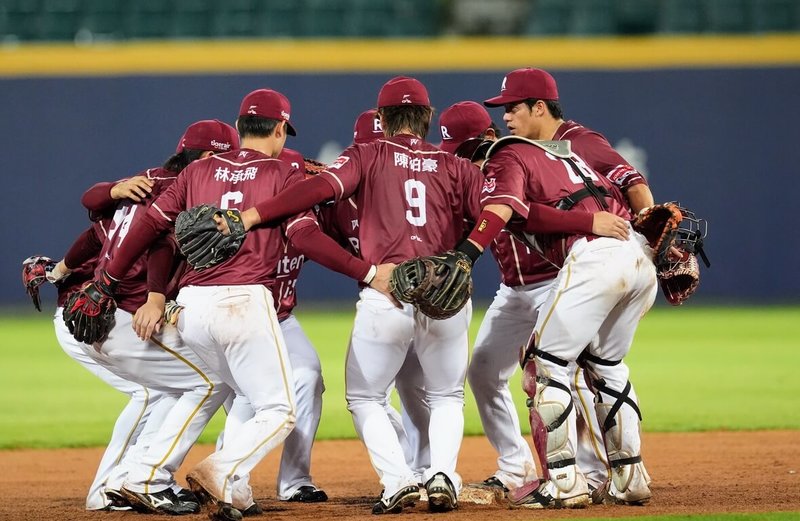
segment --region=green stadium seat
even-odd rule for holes
[[[391,0],[350,0],[349,10],[345,18],[345,31],[348,36],[355,37],[379,37],[391,34],[392,19],[394,12]]]
[[[211,30],[212,20],[216,13],[212,9],[211,0],[174,0],[174,8],[172,12],[172,22],[169,32],[169,36],[176,38],[208,38],[211,34]]]
[[[256,4],[256,11],[254,17],[254,35],[265,38],[298,37],[302,36],[302,21],[301,17],[303,12],[301,2],[289,0],[258,0]]]
[[[138,0],[128,2],[125,15],[125,33],[129,38],[137,39],[164,38],[168,36],[172,20],[172,2],[168,0]]]
[[[658,0],[614,0],[614,15],[616,22],[616,29],[618,34],[631,35],[652,33],[655,31],[658,17],[658,11],[659,5]]]
[[[251,37],[255,35],[255,23],[254,19],[255,9],[255,0],[227,0],[216,5],[215,12],[212,18],[211,27],[211,35],[215,37],[224,38]]]
[[[339,37],[346,35],[344,19],[349,7],[349,0],[306,0],[303,7],[302,22],[302,35],[314,38]]]
[[[117,39],[124,36],[124,21],[123,17],[124,9],[124,0],[84,0],[84,10],[79,31],[84,31],[88,32],[88,37],[92,39]]]
[[[705,0],[705,4],[708,24],[707,27],[710,32],[717,33],[742,33],[751,31],[752,27],[750,15],[750,4],[749,0]]]
[[[706,24],[703,7],[698,0],[668,0],[663,2],[658,21],[658,31],[664,33],[701,33],[705,28]]]
[[[438,32],[442,15],[442,4],[437,0],[396,0],[393,4],[393,13],[392,22],[389,26],[389,35],[407,37],[420,37],[435,36]]]
[[[784,32],[797,31],[800,27],[800,3],[796,0],[754,0],[752,7],[752,12],[753,30],[757,32]]]
[[[614,34],[616,31],[616,22],[614,18],[612,0],[573,0],[574,4],[574,8],[570,22],[569,29],[569,33],[575,35],[595,35]]]
[[[0,39],[20,40],[25,41],[39,38],[40,28],[41,0],[6,0],[0,4]]]
[[[573,6],[571,2],[566,2],[562,0],[537,0],[532,3],[532,7],[528,16],[523,32],[529,35],[563,35],[568,32]]]
[[[68,40],[74,40],[79,28],[79,24],[82,13],[81,6],[79,0],[43,0],[40,23],[39,39],[55,41]]]

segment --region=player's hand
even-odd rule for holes
[[[378,265],[377,266],[377,271],[375,276],[369,285],[371,288],[375,289],[385,295],[393,304],[399,308],[403,307],[392,294],[389,288],[389,282],[392,272],[397,265],[393,263],[387,263]]]
[[[110,194],[112,198],[116,200],[123,199],[129,199],[137,203],[151,196],[154,181],[144,176],[136,176],[132,178],[118,183],[111,188]]]
[[[621,240],[627,240],[629,236],[629,223],[624,219],[611,213],[604,211],[593,213],[593,218],[592,233],[598,236],[615,238]]]
[[[165,295],[157,293],[149,293],[147,302],[138,309],[133,317],[132,326],[138,337],[143,340],[149,340],[154,333],[160,332],[163,321],[165,305]]]

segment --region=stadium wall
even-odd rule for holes
[[[351,141],[354,117],[374,104],[380,84],[395,74],[413,74],[426,83],[437,110],[464,99],[481,100],[496,94],[505,71],[522,66],[547,67],[557,79],[566,116],[604,133],[623,155],[648,175],[657,200],[679,200],[709,221],[708,252],[714,267],[703,272],[700,296],[718,302],[771,301],[798,302],[800,279],[796,274],[800,251],[794,228],[800,149],[794,121],[800,113],[800,37],[785,37],[574,40],[466,40],[371,42],[258,42],[133,44],[85,48],[39,45],[0,50],[0,85],[5,224],[2,229],[0,304],[16,304],[26,300],[19,282],[19,262],[30,254],[61,255],[87,223],[78,199],[92,183],[125,177],[166,160],[185,126],[198,119],[217,118],[232,122],[242,96],[254,88],[269,87],[285,92],[293,102],[292,120],[299,132],[288,144],[305,155],[329,160]],[[353,282],[310,265],[300,280],[300,301],[349,299],[356,293]],[[489,256],[478,263],[475,295],[488,300],[496,289],[499,276]],[[434,123],[429,141],[439,142],[438,128]],[[490,111],[502,129],[502,110]]]

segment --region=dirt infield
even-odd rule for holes
[[[731,432],[676,434],[646,434],[644,457],[653,480],[654,500],[646,507],[594,506],[583,510],[534,512],[527,510],[512,510],[503,505],[481,506],[463,503],[456,512],[434,515],[427,512],[423,503],[401,515],[403,519],[436,519],[483,520],[562,519],[667,514],[780,511],[800,511],[800,431],[778,431],[774,432]],[[84,497],[101,453],[101,449],[67,449],[63,450],[24,450],[0,452],[0,520],[130,520],[163,518],[126,512],[87,512],[83,510]],[[279,456],[271,453],[253,475],[252,483],[256,496],[265,508],[265,515],[257,519],[303,521],[373,519],[370,509],[381,489],[361,442],[356,441],[323,441],[314,446],[314,479],[330,494],[331,500],[325,504],[307,505],[280,502],[275,499],[274,484]],[[473,437],[464,439],[458,468],[466,482],[482,480],[493,472],[495,455],[485,437]],[[182,480],[187,468],[212,450],[208,445],[193,449],[179,475]],[[189,521],[207,519],[206,514],[184,517]]]

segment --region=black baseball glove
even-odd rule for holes
[[[472,263],[469,257],[461,252],[452,250],[439,255],[413,258],[400,264],[393,270],[390,280],[390,292],[400,301],[413,304],[420,312],[433,319],[447,319],[457,314],[467,304],[472,292],[472,280],[471,275]]]
[[[105,340],[115,321],[116,304],[113,297],[115,288],[117,283],[103,272],[99,278],[87,284],[70,294],[64,307],[63,314],[64,321],[73,337],[80,342],[89,344]]]
[[[188,262],[194,269],[199,271],[222,263],[237,253],[243,242],[246,234],[239,211],[234,209],[222,210],[213,206],[203,204],[182,212],[178,215],[175,225],[175,236],[182,252],[186,257]],[[228,226],[229,234],[224,234],[218,230],[217,223],[215,217],[225,220]]]

